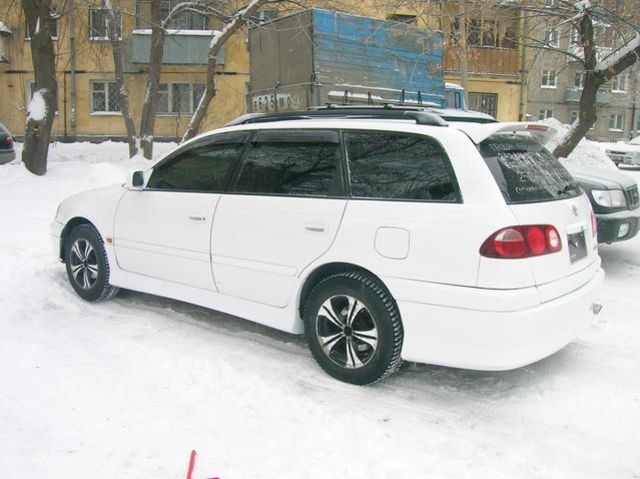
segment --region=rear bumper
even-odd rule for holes
[[[597,214],[598,243],[609,243],[631,239],[637,234],[640,228],[640,208],[636,208],[635,210],[629,211],[628,210],[610,214]],[[620,236],[621,228],[627,229],[628,224],[628,232]]]
[[[530,364],[553,354],[575,339],[581,330],[593,320],[593,307],[595,296],[604,278],[604,270],[598,269],[588,282],[577,289],[556,299],[532,307],[511,311],[500,311],[501,306],[500,295],[504,294],[506,303],[512,303],[513,291],[488,290],[495,302],[494,310],[482,310],[440,306],[405,300],[397,300],[404,327],[403,360],[478,370],[509,370]],[[402,286],[396,282],[395,287]]]

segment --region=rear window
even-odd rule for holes
[[[580,195],[582,191],[571,175],[545,147],[535,140],[526,137],[515,135],[496,135],[482,142],[479,148],[505,199],[508,204],[515,204],[550,201],[575,197]]]

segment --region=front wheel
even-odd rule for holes
[[[403,328],[396,303],[386,290],[373,278],[363,273],[355,272],[346,272],[333,275],[320,282],[311,292],[306,302],[303,313],[306,339],[314,358],[327,373],[342,381],[359,385],[369,384],[383,379],[395,372],[401,363],[400,356],[403,338]]]
[[[73,288],[79,296],[88,301],[93,302],[111,298],[118,292],[118,288],[109,284],[109,265],[101,236],[93,226],[85,224],[73,228],[65,242],[65,259],[68,278]]]

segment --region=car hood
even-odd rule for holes
[[[621,187],[624,189],[630,188],[636,184],[635,180],[629,176],[613,170],[588,166],[576,164],[568,162],[563,162],[563,164],[568,171],[578,180],[584,180],[599,183],[610,189],[616,189]]]

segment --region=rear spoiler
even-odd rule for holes
[[[472,123],[463,123],[451,122],[450,126],[458,129],[464,132],[471,138],[474,143],[478,144],[491,136],[498,134],[520,133],[529,135],[544,145],[554,138],[558,132],[554,127],[540,123],[528,122],[502,122],[482,124]]]

